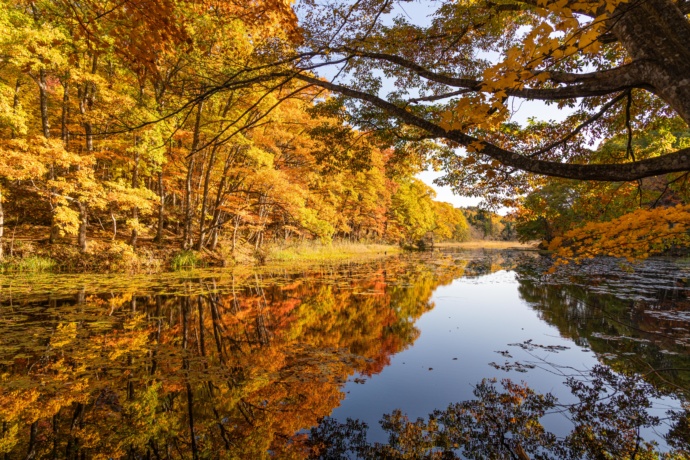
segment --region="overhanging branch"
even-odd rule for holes
[[[631,63],[612,69],[582,74],[545,71],[553,83],[570,85],[556,88],[541,88],[505,89],[507,95],[519,98],[543,100],[558,100],[585,97],[592,97],[605,95],[633,88],[647,87],[641,76],[640,63]],[[410,60],[397,55],[375,52],[368,52],[347,48],[331,50],[335,52],[348,53],[349,58],[359,57],[385,61],[411,71],[421,77],[431,81],[449,86],[471,91],[483,91],[484,81],[477,79],[456,77],[432,71]]]
[[[312,76],[296,73],[295,78],[359,100],[368,102],[410,125],[423,129],[437,138],[449,140],[463,146],[476,148],[480,153],[498,161],[504,165],[536,174],[582,180],[607,181],[631,181],[647,177],[676,172],[690,171],[690,147],[658,157],[626,163],[602,164],[572,164],[541,160],[527,157],[519,153],[510,151],[456,130],[447,131],[438,125],[396,105],[371,94],[356,90],[345,86],[324,81]]]

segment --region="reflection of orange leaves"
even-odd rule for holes
[[[288,278],[258,280],[248,287],[244,278],[232,294],[193,296],[185,285],[185,297],[136,296],[136,311],[132,311],[131,297],[91,296],[88,303],[79,305],[77,315],[63,319],[61,332],[68,340],[59,350],[61,356],[50,356],[48,364],[34,365],[32,375],[19,380],[38,397],[16,399],[29,405],[15,408],[17,420],[41,419],[41,436],[51,431],[50,417],[59,412],[60,433],[67,433],[79,403],[90,408],[83,413],[83,427],[72,431],[95,458],[105,453],[125,455],[129,449],[145,451],[151,439],[161,447],[177,438],[183,457],[189,453],[188,395],[192,395],[196,437],[200,451],[220,457],[261,458],[269,449],[278,456],[295,454],[300,449],[284,442],[298,431],[315,425],[318,418],[329,414],[342,400],[342,385],[353,372],[378,373],[389,361],[391,356],[408,346],[418,335],[413,321],[432,306],[427,302],[437,283],[450,281],[454,275],[422,269],[411,270],[409,264],[383,263],[361,271],[349,269],[346,282],[341,272],[324,269],[295,281]],[[219,435],[219,419],[231,441],[229,451]],[[28,430],[19,433],[19,450],[27,446]],[[53,327],[39,333],[50,338]],[[0,406],[4,408],[5,393],[1,392]],[[377,295],[357,295],[358,291]]]

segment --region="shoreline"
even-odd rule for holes
[[[155,274],[174,273],[209,268],[257,267],[269,264],[304,263],[325,263],[359,259],[364,260],[400,254],[410,251],[398,245],[378,243],[355,243],[343,241],[335,241],[330,244],[307,242],[268,246],[260,251],[246,246],[238,246],[233,253],[222,247],[215,251],[205,249],[201,251],[184,250],[172,245],[160,246],[144,239],[136,249],[121,240],[111,241],[92,239],[86,252],[81,252],[68,240],[51,246],[39,240],[24,240],[0,262],[0,275],[15,275],[40,273],[61,274]],[[536,249],[536,244],[511,241],[496,241],[476,240],[465,242],[449,242],[435,243],[433,250],[450,249],[514,249],[531,250]]]
[[[449,248],[472,249],[513,249],[536,250],[538,242],[532,242],[522,243],[518,241],[504,241],[482,240],[471,240],[473,241],[461,242],[447,242],[435,243],[434,248],[440,248],[438,249]]]
[[[81,252],[70,240],[51,245],[38,240],[24,240],[16,243],[13,251],[5,251],[5,256],[0,262],[0,275],[59,274],[123,275],[140,274],[160,274],[186,272],[196,270],[263,266],[268,264],[303,263],[325,263],[343,261],[351,259],[369,259],[404,253],[400,246],[377,243],[353,243],[336,241],[331,244],[307,243],[268,246],[258,251],[245,245],[237,247],[234,252],[221,246],[215,252],[205,249],[201,251],[180,249],[177,245],[160,245],[144,239],[135,249],[122,240],[110,241],[92,239],[86,251]]]
[[[40,273],[67,274],[153,274],[174,273],[198,269],[212,268],[256,267],[268,264],[305,263],[322,263],[337,262],[355,259],[367,259],[390,256],[411,251],[398,245],[378,243],[354,243],[343,241],[335,241],[330,244],[314,242],[304,242],[282,245],[273,245],[257,251],[246,246],[238,246],[233,253],[222,247],[215,251],[205,249],[201,251],[184,250],[172,245],[160,246],[148,240],[141,241],[136,250],[122,240],[110,241],[92,239],[86,252],[81,252],[69,239],[53,245],[37,240],[25,240],[16,242],[13,251],[5,251],[6,256],[0,263],[0,275],[14,275]],[[435,243],[432,250],[455,249],[505,249],[536,250],[536,243],[522,243],[515,241],[497,241],[475,240],[476,241]]]

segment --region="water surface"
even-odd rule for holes
[[[631,271],[615,261],[600,261],[550,277],[544,276],[544,261],[535,253],[515,251],[466,251],[407,255],[374,261],[308,268],[269,267],[258,271],[214,271],[139,277],[77,276],[4,277],[1,282],[0,339],[0,419],[3,425],[0,452],[11,458],[226,458],[307,458],[303,434],[323,417],[360,419],[370,425],[369,440],[386,441],[376,421],[397,408],[416,419],[451,403],[472,398],[473,385],[488,377],[523,381],[536,391],[553,393],[565,403],[573,399],[563,382],[567,376],[582,375],[598,363],[642,375],[665,393],[654,401],[659,415],[669,407],[679,407],[689,385],[688,265],[659,259]],[[558,435],[565,435],[572,425],[564,414],[550,414],[543,423]]]

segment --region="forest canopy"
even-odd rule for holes
[[[514,207],[515,230],[522,239],[543,239],[566,257],[602,254],[639,257],[687,244],[690,96],[689,4],[683,0],[444,0],[423,2],[424,14],[406,12],[409,2],[392,0],[304,1],[263,0],[248,4],[232,1],[90,2],[1,0],[0,23],[7,32],[0,40],[0,228],[44,227],[48,243],[74,235],[82,252],[88,252],[87,235],[105,250],[122,254],[142,239],[234,257],[238,249],[258,251],[268,242],[303,240],[414,241],[432,233],[440,239],[464,240],[470,232],[463,214],[434,202],[432,190],[414,176],[430,166],[446,172],[440,182],[462,195],[482,197],[488,207]],[[514,116],[522,102],[540,101],[560,114],[558,121],[536,117],[522,124]]]

